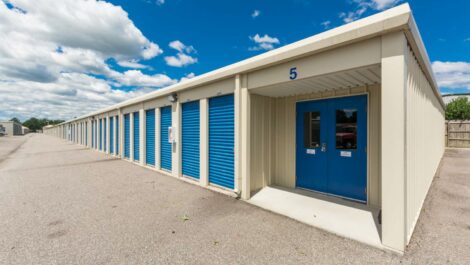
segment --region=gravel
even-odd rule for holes
[[[238,200],[115,158],[46,135],[29,135],[19,140],[12,137],[0,138],[0,151],[0,156],[0,192],[0,264],[269,264],[470,264],[470,150],[447,150],[441,169],[432,186],[411,242],[404,256],[397,256],[323,231],[266,211]]]

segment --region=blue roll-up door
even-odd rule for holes
[[[110,117],[109,124],[109,128],[110,136],[109,134],[110,140],[110,145],[109,147],[110,153],[114,153],[114,117]]]
[[[94,132],[95,130],[94,121],[92,121],[91,126],[92,126],[91,129],[92,130],[91,134],[92,138],[91,136],[91,144],[93,149],[95,147]]]
[[[98,128],[97,124],[98,126],[98,122],[99,121],[95,120],[95,130],[94,134],[95,142],[95,149],[98,149]]]
[[[119,149],[120,138],[119,135],[119,116],[117,116],[115,117],[116,127],[116,152],[114,152],[118,155],[120,150]]]
[[[172,127],[172,113],[171,106],[161,108],[160,135],[161,135],[160,140],[160,147],[161,169],[172,170],[172,147],[168,140],[168,127]]]
[[[125,114],[124,117],[124,156],[125,158],[129,158],[130,156],[130,114]]]
[[[133,142],[134,148],[133,152],[134,156],[134,161],[139,161],[140,159],[140,125],[139,112],[134,112],[133,115]]]
[[[146,163],[149,165],[155,166],[155,112],[154,108],[146,111]]]
[[[103,149],[106,153],[107,149],[107,122],[106,118],[104,119],[103,120]]]
[[[232,189],[234,188],[234,99],[233,95],[227,95],[209,99],[209,182],[221,186]]]
[[[99,141],[99,150],[102,151],[103,149],[102,150],[103,144],[103,139],[102,134],[103,128],[102,119],[99,119],[99,130],[98,135],[100,136],[98,136],[100,140]]]
[[[182,104],[182,175],[199,179],[200,173],[200,120],[199,101],[195,101]]]

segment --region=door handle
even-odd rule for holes
[[[327,144],[326,143],[322,143],[321,147],[321,151],[324,152],[328,151],[327,150]]]

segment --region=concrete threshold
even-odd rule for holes
[[[255,194],[248,202],[262,208],[291,218],[301,222],[335,234],[344,237],[364,243],[377,248],[384,249],[380,237],[380,226],[377,219],[378,213],[378,209],[372,209],[362,204],[316,193],[308,191],[296,189],[289,189],[281,187],[265,187]]]

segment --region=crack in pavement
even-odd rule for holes
[[[31,137],[27,136],[23,141],[23,142],[6,154],[2,157],[0,157],[0,165],[5,161],[10,158],[10,156],[17,152]]]

